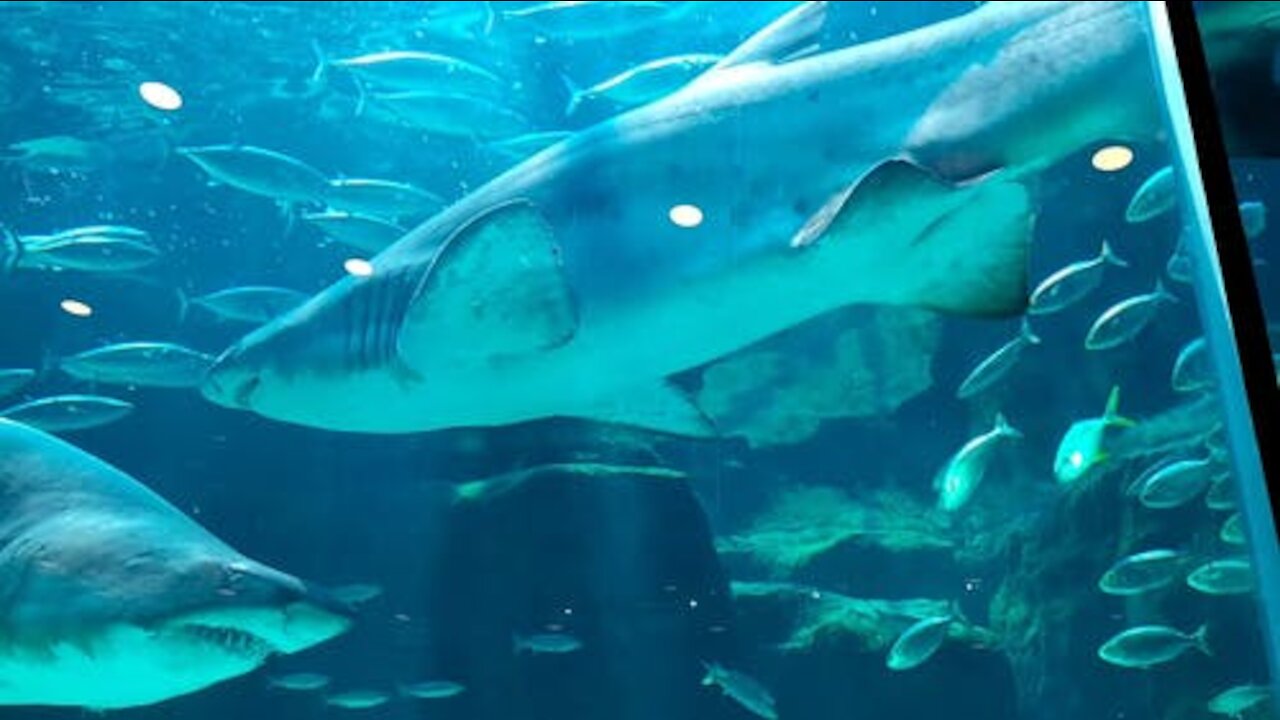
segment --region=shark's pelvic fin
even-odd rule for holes
[[[529,201],[515,200],[489,209],[463,226],[446,241],[414,294],[398,338],[400,357],[411,367],[422,369],[418,359],[453,360],[481,360],[545,350],[561,345],[572,338],[577,328],[576,306],[562,272],[559,252],[550,226]]]
[[[628,391],[608,394],[590,407],[571,413],[575,417],[647,429],[688,437],[711,438],[719,434],[713,422],[684,390],[669,382],[632,388]]]

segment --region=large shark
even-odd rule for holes
[[[0,419],[0,704],[74,706],[103,710],[153,704],[250,672],[273,653],[294,653],[341,634],[351,623],[344,607],[302,581],[242,556],[126,474],[67,443],[22,424]]]
[[[684,90],[582,132],[512,168],[421,225],[373,260],[371,276],[346,278],[224,352],[202,389],[214,402],[309,427],[396,434],[459,426],[490,426],[555,416],[592,418],[694,435],[715,433],[704,416],[668,379],[812,318],[853,303],[894,304],[976,316],[1016,315],[1026,308],[1026,261],[1036,177],[1071,153],[1112,142],[1152,139],[1160,128],[1149,63],[1144,4],[1134,2],[998,2],[952,20],[864,45],[805,56],[828,11],[827,3],[803,4],[754,36]]]

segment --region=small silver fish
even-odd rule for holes
[[[1106,662],[1123,667],[1144,669],[1176,659],[1187,650],[1194,648],[1207,655],[1212,654],[1207,643],[1207,626],[1202,626],[1189,635],[1171,627],[1154,625],[1146,625],[1128,629],[1117,634],[1104,643],[1098,650],[1099,657]]]
[[[92,226],[84,226],[63,230],[53,234],[58,237],[68,238],[92,236],[106,236],[139,240],[150,241],[150,236],[147,231],[129,226],[115,225],[96,225]]]
[[[399,92],[371,96],[374,101],[389,111],[405,125],[430,133],[479,141],[491,140],[519,135],[529,131],[529,123],[525,116],[513,109],[494,101],[469,95],[434,92]]]
[[[1269,686],[1257,685],[1241,685],[1229,688],[1217,694],[1207,702],[1207,708],[1210,712],[1238,719],[1242,717],[1245,712],[1258,705],[1270,701],[1271,693]]]
[[[1239,212],[1243,228],[1247,239],[1252,240],[1260,236],[1266,230],[1267,208],[1262,202],[1254,201],[1247,201],[1239,204]]]
[[[1177,298],[1167,291],[1159,279],[1154,291],[1150,293],[1134,296],[1121,301],[1104,311],[1092,325],[1085,339],[1085,347],[1090,350],[1101,350],[1117,347],[1133,339],[1151,322],[1160,306],[1166,303],[1177,302]]]
[[[171,343],[157,342],[130,342],[104,346],[61,359],[58,364],[59,369],[71,376],[84,381],[147,387],[182,388],[196,387],[202,383],[206,373],[215,360],[213,356]]]
[[[993,451],[1004,441],[1023,437],[1021,432],[1010,425],[1002,414],[998,413],[992,430],[973,438],[964,444],[939,472],[933,485],[938,494],[938,507],[949,512],[957,510],[967,503],[984,477],[991,460]]]
[[[465,691],[466,687],[459,683],[446,680],[433,680],[403,685],[398,688],[401,695],[408,697],[413,697],[421,699],[443,699],[455,696]]]
[[[1213,595],[1225,595],[1244,594],[1252,592],[1255,586],[1255,576],[1248,558],[1241,556],[1210,561],[1193,570],[1187,577],[1188,586],[1202,593]]]
[[[355,583],[336,587],[330,589],[330,594],[334,597],[343,602],[351,604],[362,604],[383,595],[383,588],[378,585],[363,583]]]
[[[979,363],[968,375],[959,387],[956,394],[957,398],[964,399],[972,397],[993,386],[1005,377],[1017,363],[1026,347],[1041,343],[1040,338],[1033,333],[1028,321],[1024,318],[1018,335],[1003,345]]]
[[[307,300],[307,295],[290,289],[267,286],[243,286],[229,288],[204,295],[183,302],[180,311],[180,319],[185,318],[189,306],[199,307],[222,319],[258,324],[263,324],[296,307]]]
[[[14,369],[0,369],[0,398],[16,393],[21,390],[33,381],[37,375],[36,370],[16,368]]]
[[[505,21],[514,21],[527,24],[550,38],[569,41],[590,40],[631,34],[663,22],[673,10],[673,3],[638,0],[614,2],[566,1],[538,3],[501,12],[500,17]]]
[[[1148,221],[1172,209],[1176,201],[1176,185],[1173,167],[1167,166],[1154,173],[1145,180],[1132,197],[1125,213],[1125,220],[1130,223],[1138,223]]]
[[[343,178],[330,181],[326,201],[330,208],[347,212],[389,219],[420,217],[434,213],[444,207],[445,203],[439,196],[407,183],[373,179]]]
[[[303,672],[271,677],[268,681],[269,687],[293,691],[313,691],[322,689],[328,686],[331,680],[328,676],[316,673],[307,673]]]
[[[297,159],[270,149],[244,145],[217,145],[179,148],[176,153],[191,160],[214,180],[246,192],[288,203],[322,203],[328,188],[328,181],[319,171]]]
[[[338,211],[328,211],[319,213],[307,213],[300,216],[304,221],[315,227],[331,240],[371,254],[377,254],[403,236],[407,232],[404,228],[391,222],[370,216]]]
[[[1125,491],[1125,497],[1138,497],[1142,489],[1152,476],[1173,464],[1184,460],[1191,459],[1191,455],[1184,453],[1174,453],[1157,459],[1144,469],[1127,487]]]
[[[1098,584],[1101,591],[1108,594],[1122,596],[1137,595],[1168,586],[1180,578],[1187,560],[1187,554],[1169,549],[1154,549],[1130,555],[1118,561],[1101,576]]]
[[[905,630],[892,645],[886,659],[886,665],[890,670],[900,671],[914,668],[924,663],[939,649],[945,640],[953,619],[951,615],[921,619]]]
[[[357,710],[374,708],[385,704],[390,698],[389,694],[381,691],[371,690],[352,690],[326,696],[325,701],[327,705],[346,709]]]
[[[99,234],[86,233],[76,234],[59,234],[43,236],[25,236],[17,238],[17,245],[9,247],[8,251],[15,254],[5,265],[23,269],[58,270],[72,270],[84,272],[113,273],[135,271],[149,266],[160,260],[161,252],[151,244],[147,236]]]
[[[1138,491],[1139,500],[1146,507],[1154,509],[1168,509],[1184,505],[1205,490],[1222,468],[1220,461],[1211,456],[1205,458],[1182,460],[1169,464],[1150,476]]]
[[[1074,304],[1095,290],[1101,282],[1106,265],[1128,268],[1128,263],[1115,255],[1104,239],[1098,257],[1072,263],[1052,273],[1035,288],[1030,297],[1029,314],[1047,314],[1061,310]]]
[[[1244,545],[1246,541],[1244,535],[1241,516],[1239,512],[1235,512],[1224,521],[1219,533],[1219,537],[1224,543],[1240,546]]]
[[[331,61],[330,65],[347,70],[364,82],[384,90],[444,92],[467,94],[481,94],[495,98],[503,95],[505,83],[493,73],[471,62],[442,54],[417,51],[385,51]]]
[[[1180,392],[1192,392],[1210,387],[1215,384],[1214,375],[1210,366],[1205,340],[1202,336],[1186,344],[1180,351],[1177,357],[1172,371],[1171,384],[1174,390]]]
[[[0,160],[15,163],[28,170],[49,170],[91,172],[110,165],[115,157],[112,148],[104,143],[63,135],[57,135],[30,139],[9,145]]]
[[[533,654],[564,654],[574,652],[582,648],[583,644],[577,637],[564,633],[540,633],[528,635],[513,635],[512,641],[513,651],[516,655],[526,651]]]
[[[565,75],[564,80],[571,96],[565,111],[566,116],[573,115],[582,102],[601,100],[623,107],[631,107],[641,105],[673,93],[722,60],[722,55],[702,53],[689,53],[650,60],[585,88],[578,87]]]
[[[702,680],[702,686],[718,685],[726,696],[728,696],[750,712],[766,720],[777,720],[776,702],[770,691],[759,681],[741,672],[727,668],[716,663],[703,662],[705,674]]]
[[[0,416],[49,432],[67,432],[88,429],[106,425],[121,419],[133,411],[134,406],[129,402],[108,397],[91,395],[69,394],[41,398],[0,410]]]

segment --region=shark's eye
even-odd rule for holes
[[[247,572],[247,568],[241,564],[237,563],[231,563],[222,566],[222,579],[217,591],[219,595],[228,596],[233,596],[239,593],[244,583],[244,578]]]

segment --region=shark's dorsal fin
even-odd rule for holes
[[[825,25],[829,3],[824,1],[813,1],[803,3],[779,17],[751,36],[713,66],[711,72],[756,62],[780,63],[813,53],[817,49],[816,37]]]
[[[398,338],[398,355],[408,366],[421,371],[425,362],[484,359],[546,350],[564,343],[577,331],[576,306],[562,272],[559,252],[551,227],[530,201],[519,199],[490,208],[464,224],[441,247],[410,301]]]

